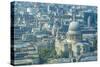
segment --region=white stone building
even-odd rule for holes
[[[69,56],[69,58],[76,57],[76,58],[81,55],[90,51],[91,44],[87,41],[83,41],[82,39],[82,35],[79,22],[72,21],[73,22],[70,22],[69,26],[67,34],[66,32],[66,36],[67,38],[62,41],[56,38],[55,41],[55,49],[58,56],[62,55],[61,54],[61,52],[66,53],[66,51]]]

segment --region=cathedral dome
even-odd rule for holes
[[[74,21],[69,24],[69,29],[67,30],[72,31],[80,31],[80,26],[79,22],[76,22]]]

